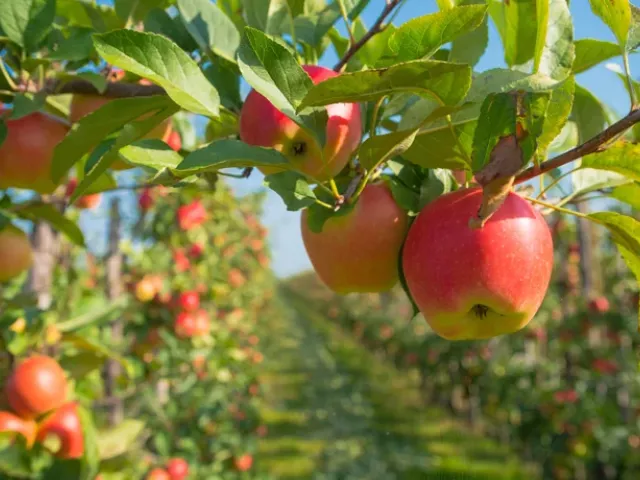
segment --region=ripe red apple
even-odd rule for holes
[[[251,469],[253,462],[253,457],[248,454],[244,454],[240,456],[235,458],[234,457],[234,462],[236,469],[243,472]]]
[[[200,309],[194,313],[194,336],[203,336],[208,334],[210,329],[210,323],[209,316],[206,310]]]
[[[92,210],[96,208],[100,204],[101,198],[100,192],[95,194],[91,194],[85,195],[81,197],[75,202],[74,206],[79,209],[87,209]],[[66,186],[66,197],[69,199],[77,187],[78,183],[77,178],[73,178],[69,180]]]
[[[184,459],[180,458],[174,458],[169,460],[166,467],[167,472],[172,480],[183,480],[187,478],[189,471],[189,465]]]
[[[170,474],[165,470],[161,468],[154,468],[146,475],[145,479],[148,480],[172,480]]]
[[[588,305],[589,309],[592,313],[602,314],[608,312],[610,308],[610,304],[607,298],[603,296],[599,296],[591,300]]]
[[[367,185],[352,210],[345,214],[328,219],[320,233],[311,232],[307,222],[307,210],[303,211],[301,218],[302,237],[307,253],[316,272],[322,281],[332,290],[340,294],[356,292],[382,292],[390,289],[398,282],[398,257],[407,231],[408,219],[406,212],[398,206],[386,184],[379,183]]]
[[[204,251],[204,246],[200,243],[193,243],[189,249],[189,256],[193,258],[200,258]]]
[[[84,450],[84,439],[82,431],[82,425],[79,417],[76,403],[72,402],[62,406],[49,415],[39,426],[37,440],[42,443],[49,435],[58,437],[61,446],[55,454],[57,457],[65,459],[74,459],[82,457]]]
[[[185,311],[190,312],[194,311],[198,309],[200,304],[200,299],[198,293],[194,291],[188,291],[180,294],[178,301],[180,308]]]
[[[7,133],[4,141],[0,146],[0,189],[15,188],[30,189],[42,194],[51,194],[57,186],[51,179],[50,174],[54,149],[63,139],[69,130],[68,126],[52,116],[44,113],[36,112],[17,119],[5,119]],[[3,109],[0,105],[0,113]]]
[[[33,254],[31,245],[27,236],[23,231],[12,225],[6,225],[0,232],[0,283],[8,281],[18,276],[30,268],[33,262]]]
[[[67,382],[64,371],[55,359],[41,355],[34,355],[20,363],[12,372],[5,385],[5,389],[9,405],[22,418],[29,419],[37,417],[61,406],[66,401],[67,389]]]
[[[578,395],[576,391],[572,389],[567,389],[569,390],[564,390],[555,392],[553,396],[554,400],[558,403],[574,403],[578,401]]]
[[[182,147],[182,143],[181,138],[178,132],[174,130],[172,130],[167,137],[166,142],[169,146],[171,148],[175,151],[178,152]]]
[[[5,411],[0,411],[0,433],[9,432],[23,435],[27,448],[31,448],[35,441],[37,430],[37,424],[32,420],[26,420],[19,417],[12,413]]]
[[[362,130],[360,108],[358,104],[348,103],[341,103],[327,106],[328,122],[326,128],[326,144],[322,152],[308,134],[284,114],[278,110],[264,97],[253,89],[249,94],[243,106],[240,117],[240,137],[246,144],[273,148],[284,154],[295,169],[322,181],[332,178],[342,170],[360,143]],[[304,65],[303,68],[315,84],[337,76],[336,72],[321,66]],[[266,174],[274,173],[283,169],[271,168],[260,168]]]
[[[196,325],[194,315],[188,312],[182,312],[177,315],[174,324],[174,331],[175,335],[179,338],[189,338],[193,336],[196,330]]]
[[[205,222],[207,218],[207,213],[203,204],[199,200],[195,200],[190,203],[179,207],[177,213],[178,222],[181,229],[187,231]]]
[[[482,200],[482,189],[475,188],[460,190],[442,196],[426,206],[415,220],[408,234],[403,253],[404,272],[410,293],[430,326],[442,337],[450,340],[483,339],[517,331],[524,327],[535,315],[546,293],[553,265],[553,246],[550,231],[542,216],[525,200],[511,192],[504,203],[481,229],[469,228],[469,219],[476,216]]]
[[[152,193],[150,188],[145,188],[140,194],[138,200],[139,207],[141,211],[146,211],[150,210],[154,203]]]
[[[174,263],[178,272],[182,272],[187,271],[190,267],[190,262],[187,256],[182,249],[178,249],[174,251],[173,256]]]

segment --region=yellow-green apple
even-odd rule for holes
[[[54,149],[63,139],[69,130],[69,126],[56,117],[40,112],[36,112],[17,119],[5,119],[7,133],[4,141],[0,146],[0,189],[13,188],[30,189],[42,194],[51,194],[57,186],[51,179],[50,174]]]
[[[470,188],[443,195],[425,207],[416,218],[408,234],[403,251],[403,267],[409,291],[428,323],[440,337],[452,340],[483,339],[514,332],[528,324],[538,310],[547,290],[553,265],[553,246],[549,227],[541,215],[525,199],[510,192],[504,203],[482,228],[474,229],[469,226],[469,219],[476,216],[482,201],[482,188]]]
[[[289,160],[293,168],[320,181],[331,179],[343,169],[360,142],[362,133],[360,108],[358,104],[348,103],[340,103],[327,106],[326,143],[322,151],[310,135],[256,91],[252,90],[246,99],[240,115],[240,137],[246,144],[273,148],[281,152]],[[337,76],[337,73],[324,67],[304,64],[303,68],[315,84]],[[264,167],[260,170],[267,175],[283,170],[273,167]]]
[[[60,444],[59,448],[55,453],[56,456],[63,459],[76,459],[82,457],[84,450],[84,438],[82,430],[82,424],[78,412],[77,403],[73,402],[62,406],[46,417],[39,426],[37,441],[44,442],[48,436],[58,437]]]
[[[322,281],[331,289],[340,294],[356,292],[382,292],[390,289],[397,283],[399,254],[407,231],[408,219],[406,212],[399,207],[386,184],[382,182],[367,185],[351,211],[343,215],[331,217],[325,223],[320,233],[313,232],[308,225],[306,209],[301,216],[302,237],[307,253],[316,272]]]
[[[30,268],[33,262],[33,254],[31,245],[27,236],[23,231],[12,225],[6,225],[0,232],[0,283],[8,281],[14,278]]]
[[[35,421],[23,419],[10,412],[4,411],[0,411],[0,433],[21,434],[24,438],[27,449],[33,446],[36,437],[37,427]]]

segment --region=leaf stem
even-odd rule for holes
[[[372,137],[376,135],[377,124],[379,112],[384,101],[386,97],[386,95],[380,98],[374,105],[374,109],[373,109],[369,134]]]
[[[343,19],[349,36],[350,42],[349,46],[353,46],[356,42],[352,26],[349,20],[347,12],[344,4],[344,0],[337,0],[341,13]]]
[[[576,167],[560,175],[555,179],[547,186],[540,191],[536,198],[541,199],[544,195],[544,194],[557,185],[560,181],[576,171],[582,167]],[[541,177],[542,179],[542,174]]]
[[[333,196],[337,199],[339,199],[341,196],[336,183],[334,179],[332,177],[329,182]]]
[[[537,199],[530,197],[523,197],[527,200],[535,204],[538,204],[552,210],[571,215],[581,218],[588,218],[588,215],[584,214],[568,209],[563,208],[559,206]]]
[[[17,87],[17,86],[13,79],[6,68],[6,67],[2,58],[0,56],[0,72],[2,73],[11,89],[16,91]]]
[[[633,81],[631,74],[630,66],[629,61],[628,54],[625,50],[622,55],[623,61],[624,69],[628,86],[628,90],[630,98],[631,104],[631,109],[633,110],[637,108],[638,104],[638,100],[636,97],[636,93],[634,88]]]
[[[324,207],[333,211],[334,209],[335,208],[331,205],[325,202],[318,199],[315,199],[315,203],[323,207]]]

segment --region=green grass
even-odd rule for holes
[[[257,460],[261,467],[279,479],[347,479],[390,480],[394,479],[493,480],[532,480],[536,477],[509,448],[469,431],[467,427],[440,409],[425,406],[415,380],[368,352],[345,333],[313,311],[296,297],[286,294],[285,299],[290,307],[290,317],[268,320],[263,333],[265,354],[263,381],[265,385],[267,406],[262,413],[269,430],[268,436],[261,441]]]

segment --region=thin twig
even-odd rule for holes
[[[392,12],[398,4],[400,4],[401,0],[388,0],[385,7],[369,31],[358,41],[349,47],[346,53],[334,68],[334,71],[341,71],[342,69],[349,61],[373,36],[381,32],[383,29],[382,25],[385,20]]]
[[[516,176],[514,184],[522,183],[541,174],[548,172],[590,154],[605,150],[605,146],[608,142],[624,132],[635,124],[640,122],[640,108],[632,111],[626,116],[610,126],[602,132],[578,146],[552,159],[535,166],[528,168]]]
[[[350,40],[350,46],[356,43],[354,33],[350,22],[348,16],[343,0],[337,0],[345,26],[347,30]]]
[[[49,94],[89,94],[100,95],[113,98],[120,98],[137,97],[157,95],[163,95],[167,93],[162,87],[155,85],[142,85],[135,83],[109,82],[104,92],[100,93],[91,82],[80,79],[65,82],[61,85],[59,80],[51,80],[44,86],[44,91]]]

